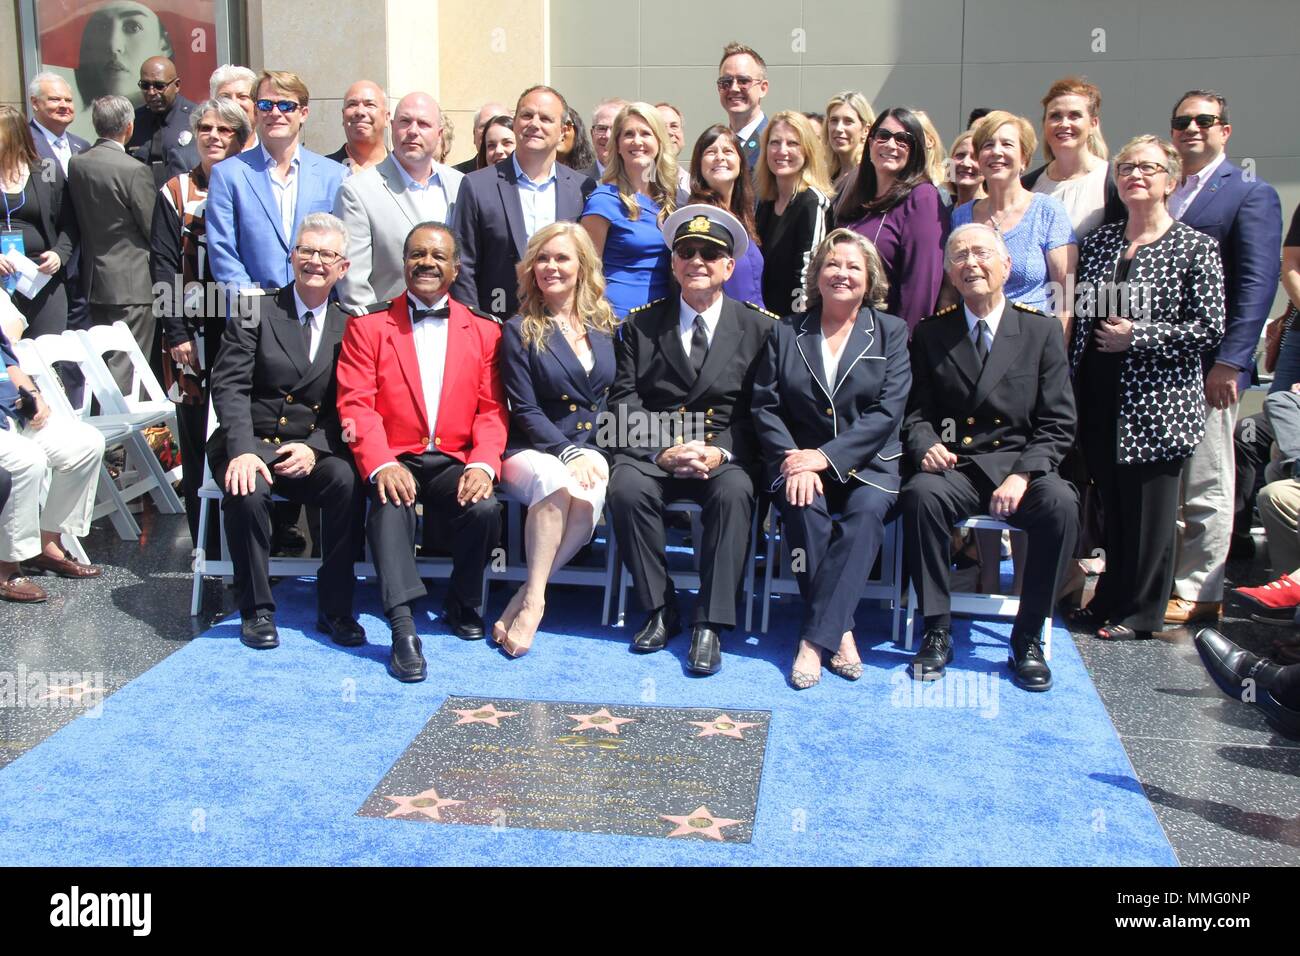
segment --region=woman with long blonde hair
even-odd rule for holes
[[[547,580],[590,540],[603,506],[609,471],[608,461],[594,441],[614,374],[613,337],[618,320],[605,296],[600,260],[587,233],[577,224],[560,221],[536,231],[518,268],[520,313],[505,323],[500,356],[503,384],[510,401],[510,431],[500,479],[505,492],[528,506],[524,535],[528,574],[493,628],[493,639],[515,658],[528,651],[542,619]]]
[[[827,233],[831,216],[831,203],[822,146],[807,118],[795,111],[783,111],[774,115],[762,135],[757,171],[758,203],[754,218],[764,257],[762,290],[765,306],[781,316],[804,311],[806,278],[813,254]]]
[[[677,206],[678,173],[675,153],[659,111],[649,103],[635,102],[622,107],[614,119],[610,135],[609,157],[602,183],[588,197],[580,221],[589,234],[595,250],[603,263],[607,298],[620,319],[631,309],[667,295],[671,289],[670,253],[660,234],[660,225]]]
[[[828,178],[837,193],[842,189],[842,181],[846,175],[856,171],[866,144],[866,134],[875,119],[875,113],[864,93],[850,90],[839,93],[831,97],[825,108],[824,141],[829,164]]]

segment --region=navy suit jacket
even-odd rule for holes
[[[460,271],[451,291],[452,297],[460,302],[502,318],[514,315],[518,308],[516,266],[522,259],[528,242],[513,159],[508,158],[494,165],[466,175],[461,185],[452,220],[452,227],[461,245]],[[556,221],[577,221],[581,215],[587,195],[596,187],[594,181],[557,161],[555,165]]]
[[[600,416],[607,409],[607,398],[615,374],[615,356],[612,336],[592,331],[588,335],[595,361],[590,375],[585,371],[563,335],[551,334],[545,350],[523,345],[522,318],[516,315],[505,324],[500,354],[503,384],[510,404],[510,428],[506,456],[525,449],[534,449],[558,456],[571,446],[596,448],[595,436],[599,434]]]
[[[75,239],[70,255],[64,265],[69,306],[68,329],[80,329],[89,327],[88,305],[80,273],[80,243],[78,234]],[[34,121],[29,121],[29,126],[36,150],[42,160],[42,164],[52,170],[60,190],[66,181],[66,176],[43,132]],[[91,144],[81,137],[65,132],[73,157],[89,149]],[[65,195],[64,201],[70,203],[70,197]]]
[[[822,342],[820,310],[783,318],[770,337],[755,381],[751,409],[769,487],[774,489],[784,481],[780,468],[788,449],[820,449],[831,465],[822,479],[851,484],[869,484],[889,493],[897,493],[900,485],[901,429],[912,379],[906,322],[866,306],[859,311],[841,354],[835,382],[828,381],[821,355]]]
[[[293,280],[289,259],[291,243],[304,217],[313,212],[332,212],[338,190],[348,171],[341,165],[299,145],[298,193],[292,232],[286,236],[264,162],[263,148],[259,146],[217,163],[212,170],[206,207],[205,222],[211,273],[215,280],[239,288],[286,288]]]
[[[1182,216],[1181,221],[1218,241],[1223,265],[1226,296],[1226,330],[1217,352],[1207,353],[1206,372],[1216,360],[1243,370],[1238,378],[1238,389],[1248,387],[1260,337],[1279,284],[1282,235],[1282,219],[1279,195],[1272,186],[1261,180],[1246,181],[1242,169],[1225,159]]]
[[[741,143],[748,168],[753,171],[759,156],[762,135],[769,123],[769,118],[765,115],[761,122],[748,139]]]

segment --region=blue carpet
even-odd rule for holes
[[[1054,690],[1030,695],[1011,685],[1004,665],[1008,623],[956,622],[956,660],[944,682],[920,687],[905,676],[906,653],[890,644],[888,615],[863,607],[858,633],[867,673],[855,684],[825,673],[819,687],[799,693],[786,684],[800,609],[795,598],[779,601],[769,635],[725,639],[723,670],[709,679],[690,676],[682,665],[688,639],[680,637],[663,653],[640,657],[627,651],[628,631],[599,628],[599,592],[555,587],[545,625],[528,657],[508,660],[488,642],[460,642],[428,614],[420,618],[430,676],[424,685],[400,685],[386,674],[387,630],[367,585],[362,620],[373,643],[360,649],[340,650],[314,631],[313,586],[294,580],[279,585],[281,648],[257,653],[238,644],[238,618],[223,622],[108,698],[98,718],[82,716],[0,772],[0,865],[182,864],[535,864],[1176,865],[1176,860],[1067,632],[1054,632]],[[772,711],[752,844],[417,823],[358,817],[355,812],[448,694]],[[498,612],[509,592],[498,584],[491,609]],[[440,607],[443,584],[426,606]]]

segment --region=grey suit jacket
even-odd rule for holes
[[[344,310],[355,315],[365,314],[372,305],[395,298],[405,287],[402,251],[408,232],[422,220],[395,158],[391,153],[382,163],[344,179],[336,198],[334,212],[348,228],[350,268],[335,287]],[[450,167],[436,162],[433,167],[447,203],[446,223],[450,222],[464,175]]]
[[[85,152],[72,157],[69,164],[68,181],[81,237],[81,266],[88,302],[99,305],[147,305],[153,301],[150,273],[150,228],[157,194],[149,168],[128,155],[114,142],[101,139]]]

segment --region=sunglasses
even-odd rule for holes
[[[896,141],[900,146],[909,150],[913,148],[915,144],[915,138],[909,133],[905,131],[892,131],[881,128],[876,131],[872,137],[873,141],[880,144],[884,144],[888,143],[892,140]]]
[[[1117,176],[1124,177],[1132,176],[1135,171],[1139,171],[1145,176],[1150,176],[1162,172],[1169,173],[1169,168],[1163,165],[1151,162],[1135,163],[1129,162],[1117,163],[1115,168]]]
[[[716,82],[717,88],[721,91],[726,91],[730,89],[733,84],[739,89],[743,91],[749,88],[756,81],[752,77],[741,75],[735,76],[727,76],[719,77]]]
[[[234,128],[224,125],[216,125],[208,123],[200,123],[197,127],[197,132],[201,134],[206,134],[216,132],[226,136],[233,136],[236,131]]]
[[[674,255],[679,259],[685,262],[689,261],[698,256],[706,263],[712,263],[728,255],[724,249],[717,246],[694,243],[683,243],[674,247]]]
[[[281,113],[286,114],[295,112],[300,109],[300,104],[294,101],[284,100],[275,101],[268,99],[260,99],[255,102],[256,110],[263,113],[269,113],[274,109],[278,109]]]
[[[151,91],[163,91],[178,81],[174,79],[166,82],[140,80],[137,85],[139,89],[146,92]]]
[[[1193,122],[1202,130],[1210,128],[1221,123],[1221,117],[1211,114],[1198,114],[1194,116],[1183,115],[1175,117],[1171,120],[1171,126],[1174,130],[1181,131],[1187,130]]]
[[[992,260],[995,254],[994,250],[981,247],[974,247],[965,250],[961,250],[949,256],[948,260],[950,264],[960,266],[971,260],[983,264]]]

